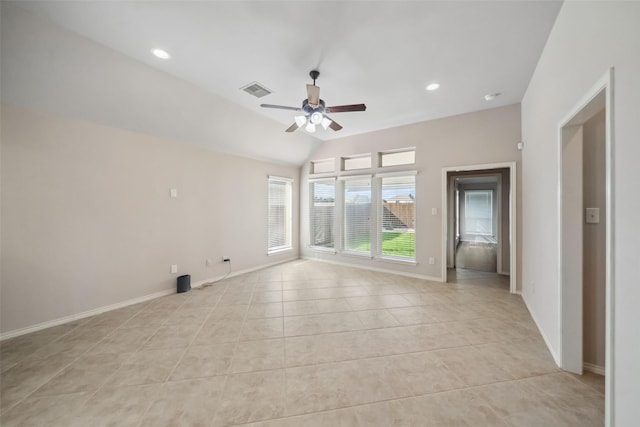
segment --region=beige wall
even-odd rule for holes
[[[222,276],[228,268],[220,261],[223,254],[231,257],[234,271],[249,269],[298,256],[298,167],[277,165],[215,152],[195,146],[77,120],[3,106],[1,143],[2,167],[2,246],[1,329],[4,333],[129,300],[175,287],[176,274],[170,274],[170,264],[178,264],[180,274],[191,274],[192,283]],[[267,256],[267,174],[294,178],[294,251],[276,256]],[[170,198],[170,188],[178,189],[178,198]],[[204,264],[207,258],[214,260],[210,268]]]
[[[344,263],[389,270],[441,279],[442,260],[442,168],[447,167],[517,161],[519,165],[520,155],[516,145],[520,140],[520,105],[502,107],[394,128],[325,142],[312,156],[310,160],[331,158],[368,153],[372,153],[375,162],[377,152],[405,147],[416,147],[416,165],[405,169],[417,169],[416,194],[417,223],[416,228],[416,249],[417,265],[405,265],[373,259],[364,259],[336,254],[321,253],[308,248],[309,238],[308,213],[308,189],[306,184],[309,168],[303,166],[301,194],[301,251],[304,256]],[[435,265],[428,265],[429,256],[435,258]],[[374,167],[369,173],[375,173],[383,170]],[[437,215],[430,214],[433,207],[438,209]]]
[[[583,243],[584,247],[583,258],[583,358],[585,362],[604,369],[605,361],[605,306],[606,260],[605,256],[606,244],[606,227],[605,144],[605,114],[603,110],[583,125],[583,203],[585,208],[600,208],[600,220],[599,224],[585,223],[583,230]]]
[[[635,426],[640,418],[640,407],[637,397],[640,393],[640,336],[638,332],[640,293],[638,282],[640,265],[637,247],[637,225],[640,208],[637,186],[640,181],[638,131],[638,119],[640,115],[640,54],[640,2],[601,1],[597,2],[565,1],[555,23],[522,102],[522,132],[525,145],[523,152],[523,208],[524,216],[523,243],[523,298],[557,359],[561,341],[559,296],[558,207],[559,125],[612,66],[613,68],[612,117],[612,202],[614,209],[610,214],[612,223],[613,281],[612,344],[610,362],[612,366],[609,395],[614,399],[607,415],[612,426]]]

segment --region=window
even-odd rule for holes
[[[292,180],[287,178],[269,177],[268,182],[268,253],[270,254],[290,249],[292,248]]]
[[[382,167],[394,166],[415,164],[415,149],[405,149],[401,151],[385,152],[379,153],[380,165]]]
[[[416,220],[415,197],[415,175],[408,176],[389,176],[380,178],[380,190],[378,217],[379,219],[378,228],[379,256],[387,258],[395,258],[400,260],[415,261],[415,226]]]
[[[331,173],[335,172],[335,161],[332,157],[331,159],[312,161],[311,164],[311,169],[310,173],[313,174],[327,173]]]
[[[335,192],[335,179],[330,179],[318,180],[310,182],[309,192],[310,196],[310,246],[321,249],[334,249],[334,226]]]
[[[366,155],[362,156],[343,157],[342,162],[343,170],[345,171],[361,169],[366,169],[371,168],[371,155]]]
[[[371,177],[359,177],[345,180],[344,185],[343,238],[343,251],[360,255],[371,255],[371,249],[370,214],[371,204]]]
[[[488,236],[494,236],[493,226],[494,222],[493,217],[493,190],[466,190],[464,200],[464,219],[462,233],[463,235]]]

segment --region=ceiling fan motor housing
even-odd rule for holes
[[[325,108],[325,104],[324,100],[320,99],[319,102],[319,106],[315,108],[310,105],[308,99],[304,99],[302,104],[302,108],[307,114],[311,114],[315,112],[325,113],[324,112]]]

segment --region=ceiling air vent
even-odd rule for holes
[[[273,92],[264,86],[261,84],[257,82],[253,82],[241,88],[241,90],[242,90],[258,98],[261,98]]]

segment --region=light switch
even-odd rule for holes
[[[173,188],[171,189],[170,190],[170,197],[173,198],[177,198],[178,196],[177,189]]]
[[[586,208],[585,213],[586,223],[591,223],[596,224],[600,222],[599,213],[599,208]]]
[[[171,266],[170,271],[173,275],[174,274],[178,272],[178,265],[174,265],[176,264],[172,265]]]
[[[431,213],[433,215],[437,215],[438,213],[438,209],[436,208],[432,208]]]

